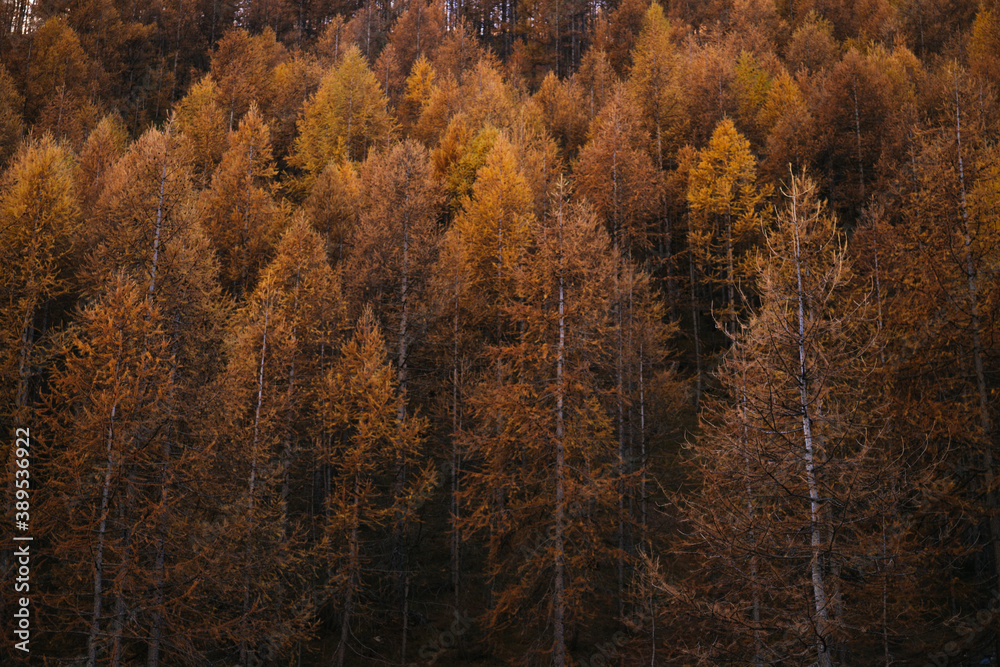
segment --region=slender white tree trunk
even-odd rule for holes
[[[810,504],[810,540],[812,555],[810,565],[816,620],[817,641],[816,648],[819,667],[833,667],[827,642],[828,630],[828,601],[821,560],[822,548],[822,501],[820,497],[816,466],[816,452],[810,412],[809,388],[807,362],[805,313],[806,307],[802,275],[803,271],[799,240],[796,193],[793,184],[792,215],[795,231],[794,246],[797,283],[797,318],[798,334],[797,338],[799,365],[797,377],[805,454],[806,479]]]
[[[244,624],[250,611],[252,574],[251,569],[251,556],[253,545],[253,533],[255,526],[255,497],[258,466],[260,420],[263,402],[264,379],[266,364],[267,339],[270,309],[270,293],[265,302],[265,315],[258,374],[258,387],[251,445],[251,463],[248,484],[247,544],[245,554],[245,578],[243,608]],[[247,665],[250,656],[250,652],[247,640],[243,638],[240,643],[241,664]]]
[[[562,254],[563,250],[562,227],[562,202],[560,202],[559,221],[559,242],[560,252],[558,308],[559,318],[559,336],[556,361],[557,391],[556,421],[555,502],[555,522],[554,539],[555,561],[555,576],[553,600],[554,616],[553,662],[556,667],[564,667],[566,663],[565,630],[565,546],[564,541],[565,517],[564,404],[565,387],[564,378],[566,325],[565,320],[565,298]]]
[[[87,663],[88,667],[96,666],[97,644],[100,630],[103,596],[103,584],[104,552],[109,504],[110,492],[115,464],[114,455],[114,434],[117,405],[117,401],[112,407],[110,415],[107,435],[106,458],[106,466],[102,490],[100,514],[94,556],[94,595],[91,624],[88,640],[88,656]]]

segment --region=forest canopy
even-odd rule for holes
[[[5,435],[5,529],[0,537],[0,662],[97,665],[754,665],[995,664],[1000,658],[1000,450],[1000,10],[992,0],[521,0],[236,0],[0,0],[0,429]],[[30,590],[15,589],[21,544],[31,535]],[[29,608],[30,653],[17,645],[15,610]]]

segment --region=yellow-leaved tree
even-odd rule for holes
[[[363,160],[369,148],[387,139],[396,124],[388,110],[388,101],[381,86],[358,49],[352,45],[343,55],[336,67],[322,78],[318,91],[305,105],[298,125],[299,135],[295,142],[290,162],[305,171],[310,182],[323,170],[330,161],[342,159]]]
[[[737,131],[732,121],[724,120],[718,124],[708,145],[700,152],[690,173],[687,197],[691,212],[688,242],[699,265],[713,285],[722,289],[725,306],[721,311],[722,321],[730,334],[736,331],[736,322],[742,307],[737,298],[741,282],[752,273],[752,265],[746,261],[760,237],[762,218],[761,208],[767,191],[758,186],[756,178],[756,160],[751,152],[749,142]]]

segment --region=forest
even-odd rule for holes
[[[0,533],[0,663],[15,665],[442,665],[740,665],[876,666],[1000,664],[1000,320],[1000,6],[986,0],[0,0],[0,422],[5,510]]]

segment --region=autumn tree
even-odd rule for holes
[[[155,472],[165,412],[169,398],[170,345],[163,331],[158,310],[149,304],[147,286],[120,274],[108,280],[108,287],[82,312],[78,328],[68,342],[67,364],[54,374],[49,404],[53,414],[51,436],[43,446],[49,482],[45,492],[44,532],[60,536],[54,543],[60,579],[73,584],[48,591],[46,608],[63,620],[59,627],[75,629],[88,664],[97,664],[97,659],[119,662],[136,660],[142,645],[134,638],[146,636],[140,618],[145,617],[142,593],[150,583],[148,561],[155,532],[149,520],[149,501],[156,496],[146,486]]]
[[[595,594],[583,573],[587,568],[613,559],[598,518],[614,514],[615,451],[612,422],[601,401],[602,386],[596,372],[604,356],[613,323],[611,300],[616,267],[608,236],[589,207],[568,205],[564,192],[558,193],[549,218],[534,227],[529,258],[513,270],[513,288],[507,304],[508,317],[521,324],[520,333],[490,348],[489,355],[502,373],[493,378],[487,375],[471,396],[469,411],[478,428],[468,434],[469,457],[478,464],[465,474],[463,524],[468,532],[488,532],[488,575],[495,598],[485,618],[492,632],[513,628],[523,646],[536,646],[529,653],[547,654],[554,664],[569,664],[568,638],[588,622],[587,601]],[[511,659],[527,659],[524,651],[509,654]],[[532,614],[525,615],[525,604],[531,604]]]
[[[220,259],[222,281],[231,293],[239,297],[251,290],[259,272],[272,253],[276,239],[285,221],[285,211],[272,197],[275,168],[270,142],[270,131],[255,104],[251,104],[250,110],[240,122],[239,129],[230,136],[229,146],[212,180],[211,188],[204,192],[201,199],[202,223]]]
[[[874,49],[864,55],[852,49],[825,75],[825,86],[814,89],[820,98],[813,103],[817,143],[813,158],[814,163],[824,165],[824,172],[830,180],[828,192],[832,206],[846,217],[855,218],[867,200],[875,183],[898,166],[904,157],[907,140],[905,116],[919,66],[911,54],[902,50],[887,52],[883,49]]]
[[[718,375],[724,393],[704,412],[704,432],[693,445],[694,464],[705,491],[689,505],[688,517],[693,523],[692,540],[704,550],[709,579],[722,575],[728,583],[714,592],[722,600],[715,618],[728,632],[708,652],[761,664],[777,660],[809,661],[831,666],[839,643],[868,622],[857,595],[858,583],[846,573],[874,556],[879,513],[893,510],[881,502],[883,472],[877,452],[884,422],[877,408],[880,392],[869,381],[879,353],[868,295],[855,290],[843,240],[810,180],[794,176],[774,229],[767,234],[765,251],[756,262],[761,306],[739,329]]]
[[[264,268],[259,282],[234,320],[225,371],[219,381],[230,400],[218,410],[221,457],[218,462],[228,510],[210,530],[218,541],[211,550],[222,574],[213,585],[215,613],[228,620],[226,634],[232,652],[243,662],[286,654],[293,642],[302,639],[314,611],[312,599],[302,584],[312,576],[305,560],[306,508],[301,498],[314,491],[310,474],[303,474],[304,465],[317,463],[316,459],[303,461],[304,452],[312,452],[319,430],[315,386],[326,371],[337,339],[340,315],[339,283],[328,265],[321,239],[302,216],[297,218],[283,236],[275,258]]]
[[[219,90],[209,74],[192,85],[189,91],[176,105],[175,119],[176,125],[187,161],[191,165],[195,182],[202,187],[207,187],[211,181],[212,174],[221,160],[227,144],[227,119],[223,108],[219,101]]]
[[[631,103],[623,87],[618,86],[605,107],[591,124],[588,143],[581,149],[575,169],[577,194],[591,202],[597,214],[605,222],[616,248],[624,250],[642,251],[649,242],[650,226],[659,211],[660,181],[655,166],[646,149],[648,138],[639,124],[635,108]]]
[[[16,88],[15,82],[6,67],[0,64],[0,100],[0,125],[3,129],[0,135],[0,166],[6,166],[8,161],[14,153],[21,138],[23,127],[22,113],[24,109],[23,97]]]
[[[949,435],[938,435],[956,441],[956,450],[948,456],[968,470],[961,476],[976,488],[981,508],[977,538],[985,559],[977,570],[984,579],[1000,576],[999,542],[1000,528],[993,507],[997,506],[994,455],[996,438],[991,361],[994,355],[996,319],[992,314],[997,297],[996,280],[997,229],[994,224],[998,203],[995,193],[997,185],[996,150],[983,130],[990,125],[980,115],[987,107],[978,105],[978,91],[972,78],[959,68],[950,65],[938,73],[940,90],[937,130],[923,135],[913,165],[914,188],[909,196],[900,260],[904,262],[908,307],[893,319],[908,331],[925,328],[934,334],[909,340],[899,351],[899,360],[910,373],[928,380],[907,387],[906,399],[926,406],[926,416],[939,415]],[[931,359],[939,360],[940,366],[927,363]],[[923,388],[934,386],[933,396]]]
[[[436,73],[427,58],[421,55],[414,63],[409,72],[404,83],[404,89],[402,98],[397,108],[397,112],[403,131],[412,138],[417,138],[414,131],[425,105],[429,102],[435,82]]]
[[[191,435],[206,424],[199,419],[206,409],[202,387],[216,373],[225,309],[220,302],[217,267],[192,205],[186,171],[174,136],[168,132],[149,131],[110,169],[93,213],[93,224],[82,234],[88,251],[80,273],[84,293],[94,299],[125,289],[143,289],[144,330],[156,330],[131,343],[140,359],[156,359],[163,375],[144,380],[156,384],[157,399],[148,408],[148,421],[129,436],[125,447],[136,449],[134,456],[115,455],[129,477],[121,488],[132,489],[119,512],[119,524],[126,538],[128,560],[120,576],[133,582],[115,603],[117,646],[122,636],[148,639],[144,650],[150,664],[180,656],[188,660],[197,650],[199,616],[188,614],[182,620],[177,614],[178,606],[192,601],[177,583],[190,577],[198,555],[181,543],[193,535],[191,526],[183,527],[204,492],[209,458],[202,439]],[[114,355],[119,352],[93,344],[92,355]],[[57,393],[52,400],[70,400]],[[104,408],[116,411],[114,400]],[[140,650],[134,641],[128,651]],[[95,652],[101,642],[91,640]]]
[[[585,139],[587,123],[581,88],[572,80],[559,80],[551,71],[543,80],[533,98],[540,108],[543,121],[548,132],[557,143],[563,156],[574,157]]]
[[[7,419],[15,412],[24,410],[35,397],[36,376],[43,365],[45,343],[60,319],[58,298],[68,292],[72,286],[70,261],[80,220],[80,213],[75,184],[76,163],[68,147],[46,136],[40,140],[26,145],[4,177],[0,202],[0,227],[2,231],[3,291],[2,311],[3,315],[3,390],[10,408],[4,411]]]
[[[709,272],[710,279],[724,290],[724,307],[721,317],[729,334],[735,332],[737,319],[742,306],[737,300],[740,283],[753,272],[745,260],[752,251],[754,242],[759,236],[761,225],[760,208],[765,195],[756,183],[756,161],[750,150],[749,143],[736,129],[731,121],[723,121],[716,129],[708,146],[702,150],[689,176],[688,200],[692,215],[688,242],[700,265]]]
[[[327,501],[327,531],[322,547],[322,556],[330,571],[329,594],[337,599],[336,608],[340,615],[340,631],[333,664],[343,665],[348,649],[365,655],[372,648],[355,643],[354,638],[362,635],[351,629],[364,622],[379,580],[379,569],[370,564],[377,556],[377,538],[396,514],[412,506],[414,494],[422,494],[431,478],[421,474],[412,485],[401,488],[391,482],[401,462],[414,467],[418,462],[423,421],[414,417],[403,422],[397,417],[400,401],[393,370],[385,354],[384,342],[371,308],[366,308],[358,322],[354,335],[344,346],[339,360],[326,376],[321,395],[324,427],[339,435],[324,461],[331,467],[331,493]]]
[[[79,38],[70,26],[61,17],[52,17],[33,35],[33,53],[30,62],[24,66],[30,67],[30,76],[25,91],[25,119],[30,122],[34,121],[46,106],[55,101],[56,123],[56,132],[61,124],[60,111],[67,111],[73,99],[84,91],[87,80],[88,60],[80,44]]]
[[[631,100],[640,110],[640,117],[644,130],[655,145],[650,152],[658,167],[663,171],[667,157],[676,144],[678,136],[683,127],[682,107],[675,88],[675,48],[671,40],[672,29],[663,12],[663,8],[654,1],[649,7],[643,20],[642,28],[632,56],[632,62],[627,85]]]
[[[57,351],[53,345],[55,334],[69,318],[67,298],[72,292],[72,263],[81,216],[75,186],[76,166],[70,149],[46,134],[41,141],[25,143],[0,184],[0,258],[4,267],[0,272],[0,350],[0,396],[3,403],[0,420],[10,432],[34,420],[29,417],[37,408],[39,389],[45,385]],[[10,456],[3,470],[3,483],[8,511],[14,511],[16,469]],[[11,575],[13,548],[4,547],[0,555],[0,572]],[[3,595],[4,609],[12,597]]]
[[[671,166],[672,158],[686,129],[682,103],[675,80],[678,71],[671,27],[664,15],[662,7],[654,2],[650,6],[643,20],[642,30],[633,52],[627,87],[631,101],[640,111],[639,118],[644,131],[650,138],[649,151],[661,173]],[[668,197],[663,197],[663,209],[659,216],[657,250],[662,254],[662,263],[667,282],[667,290],[672,303],[676,297],[676,285],[673,243],[677,221],[670,210]]]
[[[416,0],[407,5],[398,18],[392,30],[389,43],[395,48],[402,72],[406,74],[412,71],[414,63],[422,56],[434,53],[446,34],[447,12],[446,3],[441,0]]]
[[[235,129],[238,121],[250,108],[251,103],[256,103],[259,108],[269,109],[273,92],[270,71],[284,58],[283,48],[275,39],[274,31],[266,29],[259,35],[250,35],[246,30],[238,28],[227,32],[219,42],[211,60],[211,76],[217,87],[218,103],[222,109],[230,130]]]
[[[534,216],[530,213],[531,192],[523,175],[518,168],[513,148],[507,138],[501,134],[478,173],[470,195],[464,200],[463,209],[454,222],[455,233],[459,235],[466,250],[466,258],[475,296],[486,306],[480,313],[480,322],[490,331],[501,337],[505,332],[503,305],[512,295],[513,268],[519,264],[530,239],[530,231]]]
[[[94,206],[115,163],[128,149],[128,136],[120,118],[109,114],[103,118],[91,132],[80,152],[78,182],[83,208],[85,212]]]
[[[406,394],[409,350],[414,341],[413,332],[425,316],[428,272],[436,257],[437,226],[442,200],[440,190],[433,176],[427,151],[415,142],[405,140],[386,152],[371,155],[361,168],[361,198],[358,224],[349,235],[349,249],[344,265],[345,293],[353,304],[371,304],[382,320],[381,329],[396,333],[391,347],[396,351],[397,387],[402,394]]]
[[[420,357],[418,332],[427,318],[427,287],[430,269],[436,259],[438,240],[438,223],[443,197],[433,174],[427,150],[411,140],[397,144],[385,153],[371,154],[360,170],[361,192],[359,222],[349,235],[349,249],[343,265],[346,297],[354,307],[364,304],[378,314],[380,329],[392,333],[389,349],[393,355],[396,369],[395,387],[400,396],[396,417],[402,430],[407,430],[407,420],[411,417],[409,378],[413,360]],[[407,603],[406,579],[405,527],[398,515],[393,529],[394,541],[393,567],[397,570],[403,610]],[[408,472],[401,457],[396,472],[398,494],[405,484]],[[404,644],[407,623],[404,618]]]
[[[317,92],[305,105],[299,125],[299,136],[296,141],[292,163],[306,171],[314,179],[332,159],[364,160],[369,148],[387,139],[393,128],[394,122],[387,110],[387,100],[379,83],[356,47],[351,47],[344,54],[336,67],[323,77]]]
[[[322,70],[314,55],[309,53],[295,52],[288,58],[277,64],[270,72],[271,99],[266,115],[271,131],[272,144],[275,157],[280,165],[285,165],[293,148],[297,132],[297,122],[304,104],[316,91],[322,74]]]
[[[303,204],[302,208],[324,241],[331,265],[336,265],[343,260],[345,253],[345,243],[357,224],[360,183],[356,166],[348,160],[338,162],[331,161],[320,174]]]

